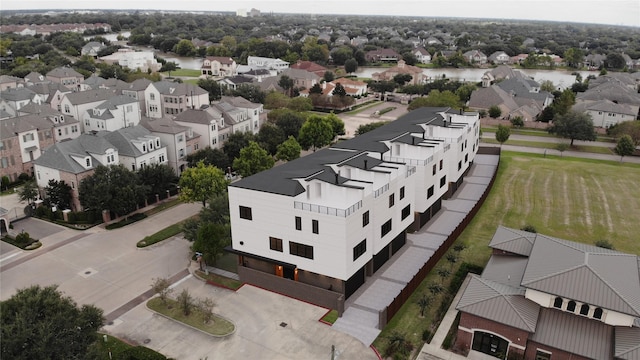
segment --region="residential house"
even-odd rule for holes
[[[220,100],[212,103],[212,107],[217,108],[223,116],[226,125],[232,127],[232,134],[239,131],[250,132],[254,134],[258,133],[261,126],[266,120],[266,113],[264,113],[264,106],[260,103],[253,103],[241,97],[222,96]]]
[[[145,99],[145,92],[148,87],[152,82],[146,78],[142,78],[136,80],[131,83],[127,84],[127,87],[122,89],[122,95],[128,96],[135,99],[139,102],[139,106],[141,110],[147,110]]]
[[[134,70],[138,69],[143,72],[152,71],[159,71],[162,65],[156,61],[153,51],[137,51],[127,48],[123,48],[110,55],[100,57],[101,60],[108,64],[119,64],[120,66]]]
[[[441,40],[433,36],[430,36],[424,40],[424,44],[431,46],[437,45],[441,45],[443,44]]]
[[[300,89],[309,89],[321,81],[322,78],[316,74],[316,73],[301,69],[290,68],[282,71],[280,77],[284,76],[288,76],[293,82],[293,87]]]
[[[33,162],[41,155],[41,151],[55,142],[74,138],[80,135],[78,122],[71,118],[65,119],[64,115],[52,110],[48,113],[34,114],[28,114],[8,119],[0,120],[0,176],[8,176],[11,181],[17,181],[19,175],[23,173],[33,175]]]
[[[141,118],[141,111],[139,102],[131,97],[124,95],[118,95],[112,97],[105,101],[87,110],[82,119],[85,133],[104,131],[115,131],[124,128],[137,126]]]
[[[119,79],[113,78],[105,79],[94,74],[82,82],[80,91],[83,91],[99,89],[109,89],[114,90],[118,93],[121,93],[121,91],[130,87],[130,84]],[[142,79],[148,81],[147,79]]]
[[[422,47],[417,47],[417,48],[412,51],[414,52],[412,52],[418,61],[418,62],[423,64],[427,64],[431,63],[432,58],[430,53],[425,49]]]
[[[221,114],[211,110],[212,106],[205,109],[188,109],[183,112],[178,114],[173,117],[175,124],[189,128],[184,137],[178,133],[175,146],[178,150],[178,154],[177,158],[180,159],[189,154],[205,147],[210,147],[214,149],[221,148],[222,145],[219,140],[219,128],[224,126],[224,120]],[[198,138],[191,149],[188,145],[190,138]]]
[[[636,105],[619,104],[609,100],[606,99],[598,101],[579,101],[571,108],[575,111],[582,112],[589,114],[595,127],[608,128],[621,122],[636,120],[639,114],[640,106]]]
[[[337,46],[345,45],[346,44],[350,44],[350,40],[351,41],[349,37],[345,35],[339,35],[334,42],[334,45]]]
[[[82,123],[83,117],[86,113],[87,110],[91,109],[114,96],[115,96],[115,92],[111,90],[101,89],[92,90],[68,93],[63,95],[60,101],[60,111],[64,114],[71,116],[78,120]]]
[[[78,190],[80,182],[85,178],[92,175],[98,166],[119,165],[118,149],[105,139],[94,135],[81,134],[78,138],[53,144],[44,150],[39,158],[34,161],[34,172],[38,186],[42,189],[48,186],[49,180],[63,181],[72,188],[72,210],[77,211],[82,210]]]
[[[203,60],[203,64],[201,69],[202,75],[218,77],[227,77],[234,76],[238,74],[236,61],[229,57],[208,56]]]
[[[23,85],[24,82],[23,79],[7,75],[0,75],[0,92],[11,88],[16,88]]]
[[[43,103],[42,97],[37,94],[33,91],[24,87],[18,88],[8,88],[5,90],[0,92],[0,110],[4,111],[14,117],[22,107],[32,102],[39,104]]]
[[[243,75],[237,75],[232,77],[228,77],[221,79],[217,81],[218,85],[225,88],[230,89],[236,90],[239,86],[245,85],[252,84],[254,80],[251,76],[247,76]],[[268,70],[264,69],[260,69],[258,70],[251,70],[253,71],[257,71],[261,72],[266,71],[269,73],[269,77],[271,74]]]
[[[174,169],[178,176],[186,169],[187,165],[186,156],[192,153],[198,149],[200,134],[194,133],[191,127],[180,125],[171,119],[166,117],[156,119],[154,118],[142,117],[140,125],[146,128],[155,136],[159,137],[162,144],[166,146],[167,160],[167,164]]]
[[[588,54],[590,55],[585,56],[585,62],[584,60],[585,66],[586,66],[590,69],[595,69],[599,68],[603,65],[606,60],[606,55],[602,54]]]
[[[256,79],[253,80],[252,84],[259,87],[261,91],[269,92],[274,91],[280,92],[284,92],[284,90],[279,84],[279,76],[271,76],[269,77],[264,77],[260,80]]]
[[[25,84],[28,85],[36,84],[38,83],[49,82],[44,75],[41,74],[36,72],[31,72],[25,76],[24,79]]]
[[[28,118],[32,125],[37,127],[41,131],[44,136],[40,135],[40,138],[48,139],[52,137],[54,142],[64,141],[76,138],[80,135],[82,130],[80,122],[73,117],[67,116],[56,110],[52,109],[48,106],[43,104],[41,105],[32,103],[20,108],[19,115],[16,119],[20,119],[27,115],[31,115],[34,117]],[[44,144],[41,148],[46,147]]]
[[[483,65],[487,63],[488,59],[486,55],[480,51],[478,50],[471,50],[464,53],[463,52],[463,56],[468,63],[476,65]]]
[[[156,118],[162,117],[166,115],[176,115],[188,109],[198,109],[209,104],[209,95],[207,91],[196,85],[185,83],[177,83],[166,81],[150,83],[145,92],[146,116]]]
[[[502,359],[520,358],[541,360],[560,359],[640,359],[640,260],[637,256],[599,247],[499,226],[490,243],[492,254],[481,276],[472,275],[456,307],[461,313],[454,348],[487,354]]]
[[[574,107],[575,110],[589,113],[594,121],[594,126],[603,127],[608,127],[624,121],[635,120],[640,116],[639,110],[640,106],[640,95],[637,91],[637,87],[640,79],[633,74],[617,73],[612,73],[595,78],[589,82],[589,88],[584,92],[576,94],[576,103]]]
[[[64,85],[66,87],[74,91],[81,91],[80,85],[84,80],[84,76],[73,69],[65,66],[56,68],[50,71],[46,75],[46,80]]]
[[[98,53],[107,46],[103,43],[95,41],[91,41],[84,45],[81,50],[81,55],[85,56],[90,56],[94,58],[98,58]]]
[[[398,62],[401,57],[395,50],[391,49],[379,49],[375,50],[372,50],[365,53],[365,60],[370,63],[381,62]]]
[[[347,78],[340,78],[330,82],[324,82],[321,86],[323,91],[322,94],[324,95],[333,96],[333,92],[337,84],[340,83],[344,88],[347,94],[347,95],[355,97],[360,96],[365,96],[368,92],[368,87],[367,83],[360,81],[354,80]],[[300,96],[307,97],[309,94],[309,89],[306,89],[300,92]]]
[[[503,51],[497,51],[493,53],[488,57],[488,61],[494,64],[506,64],[510,62],[511,57]]]
[[[372,79],[376,81],[391,81],[396,75],[403,74],[408,74],[412,76],[412,79],[406,84],[416,85],[423,84],[426,78],[426,76],[420,68],[411,65],[407,65],[404,60],[399,60],[397,65],[379,73],[372,73]]]
[[[269,70],[265,69],[257,69],[253,70],[250,70],[246,72],[242,73],[242,76],[249,79],[253,82],[258,81],[256,82],[260,82],[264,79],[272,76]],[[233,83],[236,87],[238,84]]]
[[[529,54],[523,53],[521,54],[516,55],[512,57],[511,56],[509,63],[512,64],[521,64],[525,60],[528,58]]]
[[[249,56],[247,60],[248,62],[248,66],[252,69],[266,69],[272,71],[272,75],[278,74],[289,67],[290,63],[277,58],[269,58],[265,57]]]
[[[323,79],[325,72],[330,71],[325,67],[310,61],[304,61],[300,60],[294,64],[293,64],[289,67],[292,69],[299,69],[314,73],[315,74],[319,77]]]
[[[356,47],[361,47],[368,43],[369,41],[369,39],[365,36],[358,36],[353,38],[352,38],[350,42],[351,44],[352,45]]]
[[[482,87],[488,87],[492,85],[495,81],[514,78],[519,77],[524,77],[524,74],[519,71],[517,71],[510,67],[506,65],[499,65],[497,67],[485,72],[481,78]]]
[[[60,111],[60,107],[59,106],[63,96],[66,94],[73,92],[65,86],[58,83],[48,82],[38,82],[40,83],[31,84],[27,85],[26,88],[38,95],[37,96],[38,101],[30,102],[36,104],[49,104],[49,106]]]
[[[147,129],[140,125],[118,129],[114,131],[101,131],[96,135],[105,139],[114,146],[118,153],[120,163],[126,168],[132,171],[136,171],[150,165],[159,164],[167,164],[168,159],[166,146],[162,144],[159,136],[154,135]]]
[[[238,273],[242,281],[312,302],[337,304],[351,295],[394,254],[404,246],[408,229],[417,230],[440,210],[442,198],[451,192],[474,160],[479,139],[479,120],[477,112],[460,114],[447,108],[422,108],[411,112],[380,128],[346,141],[232,183],[228,188],[232,238],[232,247],[227,249],[238,256]]]

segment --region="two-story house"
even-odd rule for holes
[[[167,148],[162,144],[159,136],[154,135],[143,126],[139,125],[131,127],[122,128],[112,131],[104,131],[97,133],[97,136],[104,138],[115,147],[119,156],[119,163],[131,171],[136,171],[149,165],[160,164],[167,164]]]
[[[7,75],[0,75],[0,91],[3,91],[7,89],[14,88],[14,89],[18,87],[24,86],[24,82],[23,79]]]
[[[65,66],[56,68],[50,71],[46,75],[46,79],[49,81],[61,84],[72,90],[76,91],[80,91],[80,85],[84,80],[84,76],[73,69]]]
[[[456,341],[456,348],[487,354],[500,359],[520,358],[541,360],[560,359],[640,359],[640,258],[635,255],[499,226],[489,245],[492,249],[492,255],[481,276],[472,275],[456,307],[461,312]]]
[[[448,108],[422,108],[411,112],[384,126],[354,138],[232,183],[228,188],[232,233],[232,246],[229,250],[239,256],[238,274],[243,281],[316,303],[340,302],[352,295],[359,287],[405,244],[407,229],[417,230],[441,209],[441,200],[460,184],[477,153],[480,126],[478,113],[454,113]]]
[[[122,95],[128,96],[135,99],[139,102],[139,106],[142,111],[146,111],[145,92],[148,87],[152,82],[145,78],[141,78],[143,79],[138,79],[130,83],[126,87],[121,90]]]
[[[488,59],[486,55],[482,52],[478,50],[471,50],[466,52],[462,55],[468,63],[478,65],[483,65],[487,63]]]
[[[85,133],[101,131],[113,131],[124,128],[138,125],[141,117],[140,103],[135,99],[125,95],[118,95],[112,97],[96,106],[89,109],[83,114],[82,121]]]
[[[248,62],[248,66],[252,69],[266,69],[272,71],[272,75],[277,75],[285,69],[289,68],[290,63],[282,60],[278,58],[272,58],[253,56],[249,56],[247,60]]]
[[[510,59],[510,56],[503,51],[496,51],[488,57],[488,61],[494,64],[505,64],[509,63]]]
[[[48,186],[49,180],[63,181],[71,187],[72,203],[72,210],[77,211],[82,210],[78,190],[80,182],[85,178],[92,175],[98,165],[119,165],[118,149],[104,138],[82,133],[78,138],[53,144],[44,150],[39,158],[34,161],[34,173],[38,186],[42,189]]]
[[[280,76],[288,76],[293,82],[293,87],[300,89],[310,89],[315,84],[320,82],[322,78],[316,74],[312,72],[302,69],[289,68],[282,71]]]
[[[96,58],[98,57],[98,53],[107,46],[103,43],[95,41],[91,41],[84,45],[81,50],[81,55],[92,56],[90,57]]]
[[[86,111],[95,107],[114,96],[115,96],[115,91],[104,89],[98,89],[96,90],[91,90],[68,93],[63,95],[59,105],[62,113],[73,117],[82,122],[84,115]]]
[[[209,76],[220,77],[234,76],[238,74],[236,61],[229,57],[208,56],[203,60],[203,64],[201,70],[203,75]]]
[[[219,129],[223,124],[222,114],[216,112],[212,112],[212,107],[205,109],[189,109],[173,117],[173,121],[177,124],[189,128],[184,138],[178,136],[178,148],[185,148],[184,152],[179,152],[178,157],[181,158],[192,152],[206,147],[210,147],[214,149],[222,147],[219,141]],[[186,145],[190,138],[194,138],[195,134],[198,134],[196,143],[191,147]]]
[[[430,53],[425,49],[422,47],[418,47],[412,51],[413,54],[416,58],[418,62],[423,64],[427,64],[431,63],[432,57]]]
[[[407,74],[412,77],[408,84],[416,85],[423,84],[426,79],[426,75],[422,71],[422,69],[411,65],[407,65],[404,60],[399,60],[396,66],[387,69],[381,72],[377,72],[372,74],[372,79],[378,81],[391,81],[397,75],[403,74]]]
[[[12,116],[16,116],[22,107],[32,102],[38,104],[42,104],[42,97],[30,89],[23,87],[18,88],[8,88],[5,90],[0,92],[0,110],[4,111]]]

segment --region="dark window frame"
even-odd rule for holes
[[[251,207],[241,206],[242,205],[239,206],[240,218],[248,220],[252,220],[252,211]]]
[[[319,221],[314,219],[312,221],[312,233],[317,234],[319,234]]]
[[[392,219],[389,219],[388,221],[384,223],[381,227],[381,238],[388,234],[392,229]]]
[[[395,204],[395,194],[393,193],[389,195],[389,208],[393,207]]]
[[[295,226],[296,230],[301,231],[302,229],[302,218],[299,216],[295,216]]]
[[[355,261],[364,254],[366,253],[366,239],[364,239],[364,240],[357,244],[353,249],[353,261]]]
[[[404,208],[402,210],[401,215],[401,219],[403,220],[407,218],[410,215],[411,211],[411,205],[409,204]]]
[[[270,249],[274,251],[276,251],[283,252],[283,240],[279,238],[271,237],[269,237],[270,245]]]
[[[289,244],[289,251],[291,255],[297,256],[313,260],[314,256],[313,251],[313,246],[303,244],[290,241]]]
[[[400,189],[399,196],[400,200],[404,199],[405,195],[405,188],[403,185]]]

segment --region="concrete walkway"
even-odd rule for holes
[[[333,327],[358,339],[368,346],[374,341],[381,331],[378,327],[379,321],[379,314],[387,307],[419,270],[431,257],[469,212],[485,190],[497,168],[499,159],[497,155],[476,155],[475,161],[462,185],[451,199],[442,201],[442,209],[432,220],[416,233],[407,234],[407,244],[397,253],[371,277],[366,278],[365,283],[346,301],[344,314],[334,323]]]

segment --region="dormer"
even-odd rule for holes
[[[172,87],[172,88],[169,89],[169,93],[172,94],[173,94],[175,90],[176,89]]]
[[[59,120],[58,116],[54,116],[53,118],[53,122],[56,124],[57,124]]]
[[[59,119],[60,117],[60,123],[64,123],[64,115],[60,115]]]

